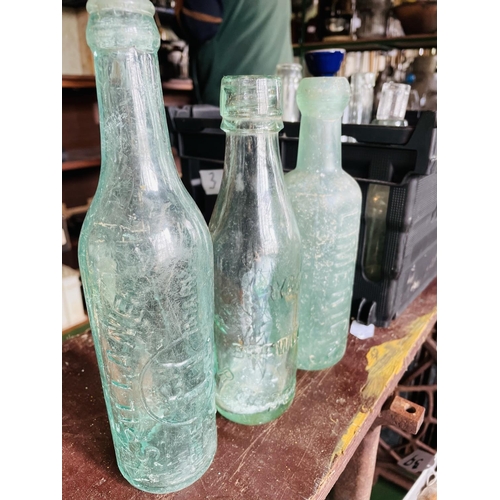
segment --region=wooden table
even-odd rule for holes
[[[350,334],[345,356],[339,364],[327,370],[316,372],[298,371],[296,396],[290,408],[276,421],[260,426],[252,427],[237,425],[217,415],[218,447],[214,461],[204,476],[193,485],[175,494],[155,495],[142,492],[129,485],[117,469],[91,334],[87,332],[63,342],[63,496],[64,500],[90,500],[94,499],[137,500],[159,498],[166,500],[324,500],[377,417],[384,403],[397,384],[435,324],[437,315],[436,281],[434,281],[388,329],[376,328],[374,338],[361,341]]]

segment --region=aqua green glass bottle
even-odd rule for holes
[[[348,332],[358,241],[362,199],[360,187],[355,180],[341,168],[341,117],[348,102],[350,93],[348,81],[342,77],[315,77],[301,80],[297,94],[297,100],[301,115],[298,151],[296,168],[285,175],[285,181],[302,238],[303,252],[303,264],[300,286],[298,368],[306,370],[318,370],[330,367],[339,362],[345,353]]]
[[[167,493],[184,488],[200,477],[211,464],[216,448],[213,318],[213,251],[209,231],[201,214],[179,179],[170,148],[157,56],[160,38],[154,19],[154,6],[147,0],[89,0],[87,6],[90,16],[87,28],[87,41],[93,51],[100,118],[102,162],[98,187],[84,222],[79,241],[79,264],[118,466],[124,477],[135,487],[146,492]]]
[[[227,418],[238,423],[252,425],[266,423],[279,417],[291,404],[295,393],[296,376],[298,287],[301,261],[300,237],[291,205],[287,197],[278,145],[278,133],[283,126],[281,111],[280,78],[268,76],[228,76],[221,80],[221,115],[223,119],[221,127],[226,133],[226,143],[224,171],[221,187],[209,226],[214,246],[215,272],[215,334],[217,365],[216,386],[216,403],[218,411]]]

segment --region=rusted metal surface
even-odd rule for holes
[[[376,470],[376,477],[380,476],[406,489],[410,489],[418,476],[398,466],[397,462],[415,451],[420,450],[433,454],[437,452],[437,414],[436,410],[437,392],[437,325],[436,325],[397,386],[395,393],[404,397],[410,401],[418,403],[426,409],[423,422],[418,432],[414,435],[398,427],[389,425],[382,434],[379,445]]]
[[[436,318],[436,285],[434,281],[387,330],[377,328],[373,338],[361,341],[350,334],[345,356],[339,364],[329,369],[316,372],[298,371],[296,395],[293,404],[278,420],[265,425],[252,427],[239,425],[217,416],[218,449],[213,463],[205,475],[193,485],[177,493],[154,496],[164,500],[324,500],[381,411],[383,403],[392,392],[431,330]],[[120,474],[116,464],[92,341],[88,333],[63,342],[63,500],[125,499],[130,500],[149,500],[152,496],[130,486]]]
[[[417,433],[424,419],[425,408],[396,395],[388,399],[379,415],[359,446],[334,486],[333,493],[327,497],[333,500],[369,500],[373,485],[381,427],[383,425],[391,425],[413,434]]]
[[[416,434],[420,428],[423,422],[425,414],[425,408],[415,403],[409,401],[395,394],[388,402],[387,407],[382,410],[375,424],[391,425],[406,433]]]

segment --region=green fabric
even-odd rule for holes
[[[225,0],[223,19],[217,34],[214,38],[200,47],[195,57],[198,84],[202,102],[218,106],[221,80],[224,75],[248,75],[252,74],[271,75],[275,74],[276,64],[293,62],[290,25],[291,21],[291,0]]]

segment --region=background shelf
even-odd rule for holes
[[[353,40],[326,40],[319,42],[308,42],[301,45],[297,44],[292,45],[296,56],[311,50],[331,48],[343,48],[347,51],[361,51],[374,50],[389,51],[393,49],[408,49],[437,48],[437,34],[427,35],[411,35],[402,37],[392,38],[361,39]]]

